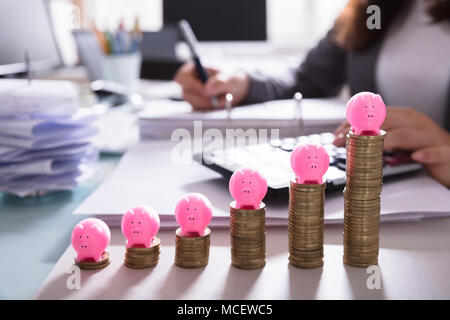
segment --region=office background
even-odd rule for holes
[[[266,0],[267,38],[266,49],[263,54],[269,54],[274,52],[296,55],[298,61],[299,53],[304,52],[315,44],[318,39],[330,28],[335,18],[346,3],[345,0],[328,1],[324,0],[311,1],[307,0],[294,0],[286,1]],[[87,26],[89,19],[93,19],[100,30],[115,28],[119,22],[124,17],[126,27],[131,27],[136,16],[139,18],[143,31],[159,31],[163,25],[163,0],[95,0],[85,1],[75,0],[73,3],[82,7],[84,15],[81,19],[81,26]],[[72,0],[50,0],[50,9],[55,28],[56,37],[60,45],[64,62],[68,65],[75,64],[77,60],[75,44],[71,35],[72,21],[66,18],[72,15]],[[242,53],[241,47],[232,45],[220,48],[229,54]],[[169,4],[174,0],[164,0]]]

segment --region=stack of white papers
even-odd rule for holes
[[[337,99],[303,99],[299,107],[294,100],[278,100],[234,108],[229,112],[223,109],[212,111],[192,111],[192,107],[185,101],[156,100],[150,101],[148,105],[139,115],[140,134],[142,138],[170,138],[172,131],[178,128],[183,128],[194,131],[194,121],[201,121],[202,129],[215,128],[221,129],[228,128],[280,129],[280,136],[294,136],[301,133],[302,126],[330,126],[334,127],[345,119],[345,103]]]
[[[77,92],[71,83],[62,81],[55,81],[33,80],[30,84],[25,80],[5,79],[0,81],[0,191],[22,196],[50,191],[74,189],[77,179],[98,157],[98,153],[92,146],[91,141],[97,130],[93,123],[96,117],[78,109],[79,105]]]

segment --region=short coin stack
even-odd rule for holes
[[[211,230],[208,228],[205,229],[203,236],[181,236],[181,228],[176,229],[176,242],[175,265],[185,268],[196,268],[203,267],[207,265],[209,261],[210,239]]]
[[[366,267],[372,265],[378,264],[379,240],[380,205],[380,197],[382,186],[383,164],[383,143],[386,133],[382,130],[380,135],[367,136],[363,135],[355,135],[351,132],[347,135],[346,142],[347,153],[346,158],[346,185],[344,191],[344,255],[343,259],[345,264],[357,267]]]
[[[291,180],[289,194],[289,222],[288,226],[289,238],[289,261],[293,266],[301,268],[314,268],[323,266],[324,221],[325,183],[321,184],[299,184]]]
[[[124,262],[125,266],[134,269],[141,269],[148,268],[156,266],[159,260],[160,250],[160,243],[161,243],[160,239],[155,237],[152,245],[148,248],[135,247],[127,248],[126,250]]]
[[[109,253],[105,251],[102,255],[102,260],[98,262],[84,261],[77,262],[75,258],[75,263],[80,269],[85,270],[93,270],[102,269],[106,267],[110,264],[110,260]]]
[[[255,210],[247,209],[235,209],[235,202],[230,203],[230,220],[231,242],[231,251],[232,265],[241,269],[258,269],[264,267],[266,262],[266,248],[265,225],[265,204],[261,202],[260,208]]]

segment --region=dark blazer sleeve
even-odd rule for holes
[[[296,91],[300,91],[305,98],[328,97],[337,95],[342,87],[346,80],[346,70],[347,56],[346,52],[335,44],[331,37],[331,32],[328,33],[307,55],[306,59],[302,62],[298,68],[289,71],[281,77],[271,77],[258,72],[249,74],[250,80],[250,86],[248,95],[243,103],[255,103],[270,100],[292,98]]]

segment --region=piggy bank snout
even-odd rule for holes
[[[252,193],[252,190],[249,188],[243,188],[242,191],[244,195],[248,195]]]
[[[87,249],[88,247],[88,243],[86,242],[82,242],[79,247],[81,248],[79,249]]]
[[[195,222],[197,219],[195,215],[191,214],[189,215],[187,215],[186,218],[188,222]]]
[[[318,164],[314,162],[315,163],[311,163],[308,165],[309,169],[314,170],[319,168],[319,165]]]
[[[141,232],[140,228],[133,228],[131,231],[133,235],[139,235]]]
[[[366,116],[368,119],[372,119],[375,118],[375,113],[373,112],[368,112],[366,115]]]

